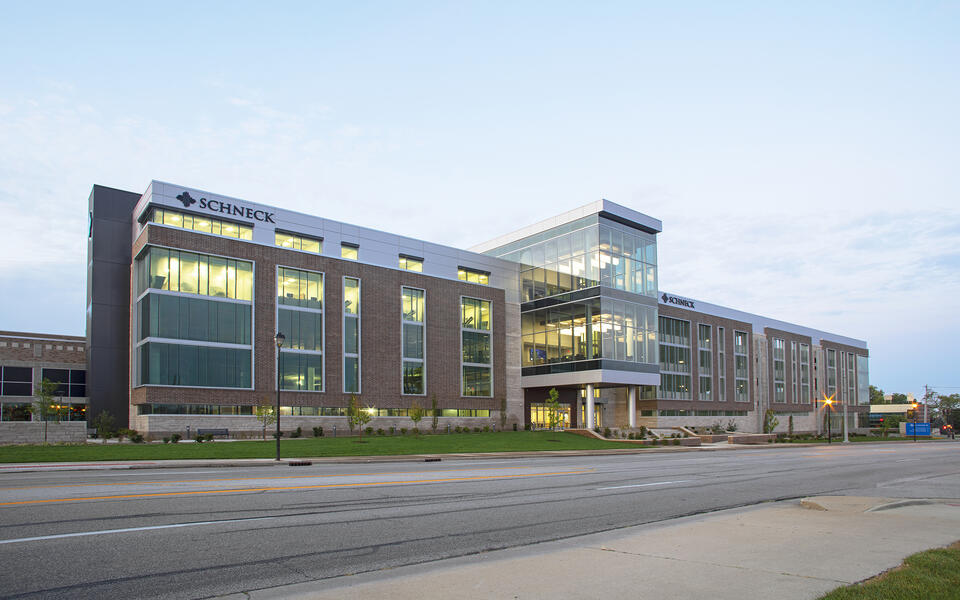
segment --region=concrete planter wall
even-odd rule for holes
[[[44,439],[44,422],[1,422],[0,427],[0,444],[30,444],[43,443]],[[47,443],[81,443],[86,441],[87,433],[87,421],[58,422],[47,422]]]

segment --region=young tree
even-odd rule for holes
[[[431,413],[432,417],[431,428],[435,434],[436,433],[438,426],[439,411],[437,403],[436,394],[432,394],[431,399]]]
[[[554,431],[561,420],[559,398],[559,394],[556,388],[551,388],[548,393],[548,399],[546,403],[548,423],[550,429]]]
[[[411,420],[413,421],[415,430],[419,431],[419,423],[424,416],[425,412],[424,408],[415,400],[412,403],[408,413]]]
[[[43,424],[43,443],[46,444],[48,437],[48,421],[55,416],[59,424],[62,414],[62,409],[58,401],[53,398],[58,389],[59,384],[51,381],[47,378],[43,378],[38,389],[30,410],[35,417],[39,417]]]
[[[92,422],[97,432],[97,437],[105,442],[108,439],[113,436],[115,429],[115,424],[114,417],[107,411],[101,411]]]
[[[351,394],[351,398],[348,410],[348,420],[352,434],[354,426],[359,428],[360,443],[362,442],[363,426],[371,420],[371,416],[369,411],[360,405],[359,400],[355,394]]]
[[[779,420],[775,417],[774,410],[768,409],[765,414],[763,427],[764,433],[772,433],[776,427],[779,423]]]
[[[254,413],[256,417],[262,424],[262,439],[266,441],[266,428],[276,422],[275,408],[269,395],[262,396],[258,404],[254,409]]]

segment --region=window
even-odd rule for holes
[[[735,375],[735,396],[734,398],[736,402],[749,402],[748,376],[748,333],[735,330],[734,339]]]
[[[659,355],[661,378],[659,397],[666,399],[676,399],[687,400],[691,399],[691,374],[690,322],[661,316],[658,321],[660,338]]]
[[[323,308],[323,274],[283,267],[279,267],[277,273],[277,286],[278,304],[288,306],[310,308],[319,310]]]
[[[462,396],[485,397],[492,397],[492,359],[491,302],[487,300],[461,297],[461,344]]]
[[[315,238],[304,236],[299,234],[283,232],[278,229],[275,233],[275,245],[279,247],[318,254],[322,254],[322,238]]]
[[[360,355],[361,348],[360,305],[361,298],[360,287],[360,280],[356,278],[343,277],[343,286],[343,393],[361,393],[361,374]]]
[[[421,258],[409,256],[401,254],[399,257],[399,268],[402,269],[417,272],[423,272],[423,259]]]
[[[149,247],[136,261],[136,274],[138,294],[150,289],[155,289],[214,297],[251,301],[253,292],[253,264],[246,261],[155,247]]]
[[[726,388],[725,381],[726,366],[725,357],[725,337],[724,339],[725,329],[722,327],[718,327],[718,331],[716,341],[718,356],[718,389],[717,398],[719,402],[724,402],[726,398],[725,395]]]
[[[352,260],[358,260],[359,246],[355,244],[343,242],[341,245],[341,258]]]
[[[135,276],[140,290],[146,292],[138,299],[135,329],[138,339],[135,360],[135,385],[165,385],[207,387],[252,388],[252,320],[253,264],[246,261],[150,246],[136,259]]]
[[[810,403],[812,399],[810,391],[810,348],[808,344],[799,344],[800,352],[799,358],[800,378],[800,403]]]
[[[86,396],[86,370],[82,369],[57,369],[43,368],[41,371],[41,380],[45,379],[58,384],[57,390],[54,392],[54,396],[63,397],[82,398]]]
[[[402,287],[401,292],[401,308],[402,320],[401,324],[402,368],[402,388],[404,394],[425,395],[425,311],[424,290]]]
[[[774,403],[786,403],[785,390],[785,340],[778,338],[774,338],[773,343],[773,350],[772,357],[773,363]]]
[[[324,321],[323,304],[324,274],[278,266],[277,289],[278,302],[277,311],[277,330],[285,335],[285,342],[280,351],[280,389],[303,391],[324,391]]]
[[[797,404],[799,401],[798,391],[799,377],[798,361],[797,342],[793,341],[791,343],[791,379],[792,403]]]
[[[146,342],[137,347],[139,364],[137,385],[158,385],[229,388],[251,388],[251,349],[245,349],[186,345],[152,342]]]
[[[458,280],[485,285],[489,285],[489,272],[472,269],[461,266],[458,269]]]
[[[826,393],[828,397],[833,396],[837,390],[837,379],[836,356],[836,351],[832,349],[827,349],[826,353],[827,357],[827,372]]]
[[[698,358],[699,382],[699,400],[704,401],[708,401],[712,400],[712,368],[713,364],[712,341],[712,329],[710,325],[698,324],[698,346],[699,354]]]
[[[217,219],[213,219],[205,216],[196,216],[164,208],[153,208],[148,218],[149,222],[237,239],[246,240],[252,240],[252,227],[245,225]]]
[[[33,395],[33,371],[31,367],[21,367],[5,366],[0,368],[0,395],[7,396],[26,396],[28,397]]]

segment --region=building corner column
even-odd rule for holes
[[[637,386],[631,384],[628,388],[628,423],[630,428],[636,428],[636,402]]]
[[[594,384],[587,384],[585,393],[586,397],[586,425],[587,429],[594,429],[596,425],[595,422],[595,411],[594,388]]]

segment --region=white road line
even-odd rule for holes
[[[599,488],[596,490],[603,490],[620,489],[627,488],[644,487],[651,486],[672,484],[688,482],[692,480],[680,480],[676,481],[669,481],[648,483],[642,484],[638,484],[618,486]]]
[[[223,520],[217,521],[195,522],[130,528],[62,534],[14,539],[0,540],[0,544],[7,544],[77,537],[124,533],[187,527],[239,522],[253,521],[270,519],[276,517],[259,517],[261,518],[238,519]]]

